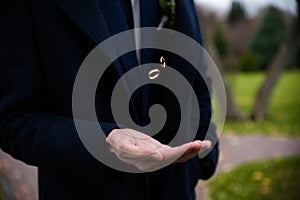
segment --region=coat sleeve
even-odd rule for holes
[[[0,33],[0,138],[0,145],[1,149],[18,159],[28,164],[46,168],[58,169],[64,167],[88,166],[89,173],[96,174],[100,163],[93,157],[89,154],[81,142],[75,128],[73,119],[63,116],[58,116],[51,111],[51,108],[47,102],[46,92],[43,87],[43,79],[36,45],[34,29],[30,7],[26,1],[19,1],[14,0],[3,3],[0,9],[1,16],[0,21],[1,32]],[[99,123],[106,133],[117,127],[115,124],[103,123]]]
[[[200,159],[200,178],[205,180],[211,177],[214,173],[217,166],[219,154],[219,146],[216,129],[215,123],[211,122],[212,111],[211,100],[211,96],[207,87],[211,87],[211,78],[207,75],[206,70],[207,66],[204,65],[203,71],[201,72],[201,76],[196,76],[193,88],[194,88],[199,104],[194,107],[199,109],[200,115],[200,119],[199,128],[195,139],[203,140],[205,138],[211,141],[214,145],[209,152],[205,157]]]
[[[211,121],[212,113],[211,96],[210,92],[212,88],[212,80],[207,73],[208,66],[206,60],[208,59],[205,52],[200,52],[199,54],[201,57],[199,66],[200,68],[201,76],[197,75],[196,76],[193,87],[197,96],[199,104],[201,120],[200,119],[200,124],[196,138],[202,140],[206,137],[209,140],[213,142],[214,146],[210,150],[210,151],[204,158],[200,159],[200,179],[208,180],[214,173],[216,169],[218,163],[219,153],[219,146],[218,137],[216,131],[216,125]],[[196,31],[190,31],[194,33],[193,38],[202,46],[204,46],[204,42],[203,42],[201,30],[198,19],[194,3],[192,3],[193,5],[190,13],[193,13],[195,21],[195,25],[193,28],[198,30]]]

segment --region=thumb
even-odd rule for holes
[[[182,155],[189,149],[194,147],[195,143],[194,145],[195,142],[188,142],[190,143],[186,143],[182,145],[176,147],[165,149],[164,148],[161,153],[163,156],[165,161],[166,160],[174,160],[172,159],[176,160]]]

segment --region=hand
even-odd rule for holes
[[[114,129],[109,135],[106,140],[106,141],[109,146],[110,151],[114,153],[120,160],[128,164],[132,165],[136,167],[143,172],[156,170],[166,166],[172,163],[184,162],[198,155],[200,149],[208,149],[211,145],[211,141],[197,141],[186,143],[182,145],[176,147],[172,147],[162,144],[158,141],[147,135],[138,131],[131,129]]]

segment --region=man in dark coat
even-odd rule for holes
[[[0,144],[2,149],[14,157],[28,164],[38,166],[39,184],[39,198],[52,200],[83,199],[131,199],[195,199],[194,188],[198,179],[208,179],[215,172],[218,156],[218,148],[216,144],[207,156],[201,159],[197,156],[168,166],[153,172],[141,173],[127,173],[113,169],[96,160],[84,147],[78,136],[72,116],[72,91],[77,72],[81,64],[90,51],[100,43],[111,36],[129,29],[129,23],[126,19],[124,9],[119,0],[46,0],[42,1],[34,0],[12,0],[2,3],[0,23],[1,30],[0,40]],[[174,29],[189,36],[202,45],[202,40],[193,0],[176,0],[176,12]],[[110,137],[110,133],[119,128],[115,123],[111,114],[109,98],[114,84],[121,75],[112,67],[108,78],[104,78],[105,88],[100,91],[104,96],[96,95],[96,108],[101,114],[100,124],[106,135]],[[195,78],[195,84],[198,88],[198,100],[201,106],[201,121],[197,136],[197,140],[203,140],[207,130],[211,114],[210,96],[201,76]],[[140,0],[140,19],[142,27],[157,27],[162,16],[158,0]],[[147,95],[153,98],[146,102],[142,100],[135,104],[137,112],[132,117],[140,120],[141,125],[146,122],[147,117],[142,116],[141,110],[158,102],[157,95]],[[125,56],[120,65],[125,68],[132,65],[130,54]],[[161,134],[154,138],[162,143],[168,143],[170,139]],[[147,60],[146,52],[141,51],[141,63],[155,62],[151,59]],[[169,128],[164,130],[172,130],[175,123],[168,123]],[[150,94],[152,89],[142,91]],[[197,145],[196,150],[200,149],[202,145]],[[112,66],[119,67],[113,63]]]

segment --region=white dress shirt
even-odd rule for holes
[[[140,50],[139,50],[141,47],[141,34],[139,29],[135,29],[138,28],[140,28],[141,24],[140,19],[140,0],[131,0],[133,16],[133,19],[135,31],[135,43],[137,51],[137,54],[138,62],[141,63],[141,59]]]

